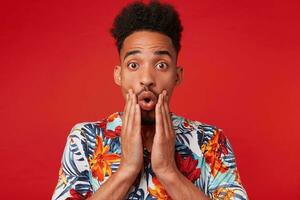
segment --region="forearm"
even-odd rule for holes
[[[137,174],[132,174],[125,170],[120,169],[115,173],[102,185],[101,186],[88,200],[105,200],[109,199],[114,200],[124,199],[128,191],[135,180],[137,176]]]
[[[183,175],[180,171],[176,170],[176,171],[172,173],[167,175],[168,174],[157,175],[158,179],[165,189],[170,197],[174,200],[183,200],[187,199],[192,200],[209,200],[209,197],[208,197],[198,188]]]

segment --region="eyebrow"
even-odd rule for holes
[[[126,53],[123,60],[123,62],[126,58],[127,57],[131,55],[137,54],[142,52],[139,50],[133,50],[131,51],[126,52]]]
[[[171,59],[172,57],[172,56],[170,52],[166,50],[157,50],[159,51],[155,51],[154,54],[155,55],[166,55],[170,57]],[[133,51],[128,51],[125,55],[123,60],[125,60],[128,56],[138,54],[142,52],[139,50],[131,50]]]
[[[155,51],[154,54],[157,55],[166,55],[170,57],[171,59],[172,57],[172,56],[170,52],[166,50],[161,50],[159,51]]]

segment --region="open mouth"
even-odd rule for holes
[[[147,103],[148,103],[152,100],[150,98],[146,98],[143,100]]]
[[[138,102],[141,108],[141,109],[149,111],[154,109],[157,102],[157,98],[153,92],[149,91],[145,91],[141,93],[138,97]]]

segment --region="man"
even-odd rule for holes
[[[62,160],[58,184],[52,199],[89,199],[93,200],[112,199],[180,199],[190,200],[195,199],[247,199],[246,193],[241,184],[237,170],[233,153],[228,141],[220,129],[195,121],[188,120],[169,112],[170,98],[174,89],[182,81],[182,68],[177,65],[177,59],[180,48],[180,42],[182,27],[177,13],[172,6],[155,2],[147,4],[136,2],[125,7],[116,18],[112,30],[112,34],[115,38],[119,52],[120,66],[116,66],[114,70],[114,79],[116,84],[120,86],[126,102],[124,111],[115,113],[105,119],[95,122],[76,124],[69,135]]]

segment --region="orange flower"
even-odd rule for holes
[[[219,188],[213,192],[213,199],[220,200],[218,199],[222,200],[220,199],[224,200],[228,200],[233,199],[231,198],[235,196],[235,193],[233,189],[223,188]]]
[[[162,186],[156,177],[154,177],[153,176],[152,181],[155,186],[154,190],[153,188],[152,190],[149,186],[148,189],[149,193],[158,200],[172,200],[168,195],[166,191]]]
[[[221,158],[221,154],[228,154],[228,151],[225,146],[225,137],[218,131],[217,130],[214,134],[214,135],[210,141],[206,144],[201,145],[201,149],[204,154],[205,160],[207,164],[211,167],[211,172],[213,176],[217,176],[215,175],[219,172],[224,173],[228,170],[228,167],[224,164],[220,158]]]
[[[115,162],[119,162],[120,160],[120,155],[112,153],[111,155],[109,152],[109,146],[107,145],[103,147],[103,142],[101,137],[97,136],[96,143],[96,148],[95,150],[92,158],[89,158],[89,163],[91,167],[93,175],[95,178],[96,176],[99,181],[103,181],[105,176],[107,175],[110,176],[112,175],[111,164]]]
[[[107,118],[108,123],[109,122],[112,122],[117,118],[119,114],[117,113],[118,112],[114,113]]]
[[[67,185],[67,179],[63,171],[62,165],[59,170],[59,180],[65,185]]]

